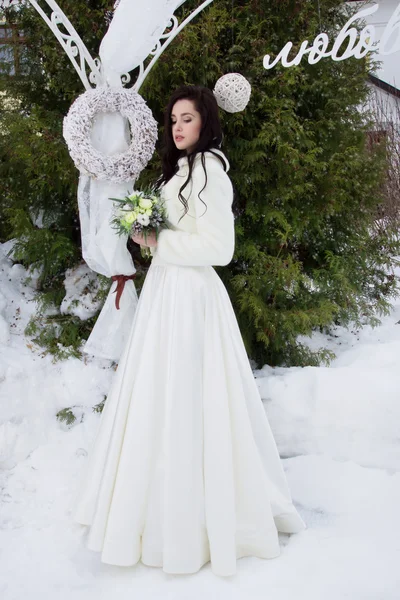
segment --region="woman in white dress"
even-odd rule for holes
[[[229,163],[220,148],[222,136],[216,99],[210,90],[201,86],[182,86],[172,95],[165,112],[163,173],[158,183],[166,205],[169,228],[147,238],[153,257],[140,296],[130,333],[102,413],[98,432],[91,450],[74,509],[74,520],[89,526],[87,547],[101,553],[101,561],[114,565],[131,566],[140,560],[146,565],[160,567],[167,573],[194,573],[210,560],[214,574],[228,577],[236,572],[236,559],[245,556],[273,558],[280,554],[278,532],[295,533],[307,527],[293,504],[284,472],[227,291],[213,266],[229,264],[234,252],[233,188],[228,175]],[[143,246],[145,240],[140,236],[132,239]]]

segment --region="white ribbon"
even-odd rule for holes
[[[134,182],[118,183],[94,179],[84,174],[80,174],[78,190],[78,204],[80,216],[82,245],[82,256],[90,268],[96,272],[111,278],[114,275],[133,275],[136,271],[130,254],[127,248],[127,237],[118,235],[109,222],[113,216],[114,204],[109,197],[120,197],[132,192]],[[103,307],[92,331],[83,348],[84,352],[100,357],[118,361],[123,349],[137,305],[138,299],[136,289],[132,280],[128,280],[121,296],[118,310],[115,306],[117,281],[113,282]],[[102,113],[96,118],[91,135],[93,145],[101,152],[111,154],[124,151],[130,142],[129,127],[120,113]]]
[[[99,53],[102,65],[111,79],[113,73],[122,74],[131,71],[140,65],[154,48],[159,40],[174,12],[186,0],[121,0],[114,13],[113,18],[101,43]]]
[[[158,41],[174,12],[186,0],[121,0],[116,9],[113,18],[103,39],[99,51],[105,83],[111,86],[122,86],[120,75],[135,69],[147,57]],[[127,238],[119,236],[110,224],[114,204],[108,197],[119,197],[132,192],[134,182],[118,183],[96,180],[81,173],[78,190],[78,202],[80,215],[82,242],[82,254],[85,261],[91,269],[110,278],[114,275],[133,275],[136,271],[131,256],[126,246]],[[118,361],[122,353],[136,309],[138,299],[136,289],[132,280],[128,280],[122,293],[119,311],[115,305],[117,281],[113,282],[108,296],[92,331],[83,348],[84,352],[100,357]],[[130,134],[128,122],[118,113],[102,113],[96,118],[92,132],[92,142],[94,147],[104,154],[111,154],[125,151],[130,143]]]

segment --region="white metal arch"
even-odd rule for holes
[[[53,32],[68,56],[76,70],[86,90],[105,83],[104,77],[101,66],[100,58],[92,58],[84,43],[69,20],[54,0],[42,0],[52,11],[49,17],[40,5],[40,0],[29,0],[30,4],[35,8],[42,18]],[[200,12],[214,0],[204,0],[201,5],[179,24],[177,18],[173,15],[166,29],[172,28],[169,32],[162,35],[149,55],[153,55],[152,59],[144,70],[144,61],[139,66],[139,74],[133,88],[138,92],[150,71],[160,56],[181,30]],[[122,83],[128,83],[130,79],[129,73],[125,73],[120,75]],[[63,28],[69,33],[63,33],[59,27]],[[183,0],[181,6],[187,0]],[[86,74],[89,67],[89,75]]]

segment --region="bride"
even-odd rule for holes
[[[136,243],[150,246],[153,257],[141,293],[128,338],[101,416],[99,428],[86,464],[73,512],[74,519],[88,528],[87,548],[100,552],[102,562],[129,567],[139,561],[175,574],[194,573],[209,561],[215,575],[228,576],[235,574],[237,558],[251,556],[269,559],[280,555],[278,532],[296,533],[307,527],[293,504],[283,468],[251,368],[228,293],[213,266],[230,264],[234,251],[233,189],[228,173],[229,161],[221,150],[222,134],[216,99],[210,90],[201,86],[183,86],[173,93],[166,108],[162,175],[157,183],[165,203],[169,228],[161,231],[158,236],[132,237]]]

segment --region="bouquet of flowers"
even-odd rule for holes
[[[158,191],[152,186],[139,191],[134,191],[133,193],[122,198],[108,198],[117,203],[114,216],[110,222],[119,235],[137,235],[143,233],[146,242],[148,234],[154,231],[157,239],[159,230],[163,228],[167,228],[165,208]],[[151,256],[150,248],[146,246],[140,246],[141,255],[146,258]]]

